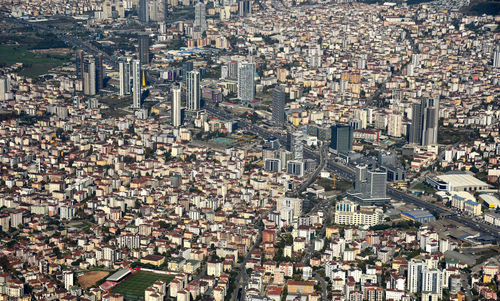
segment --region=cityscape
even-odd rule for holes
[[[496,0],[401,0],[393,2],[366,0],[8,0],[0,2],[0,300],[129,301],[446,301],[500,300],[500,2]]]

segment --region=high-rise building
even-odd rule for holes
[[[386,191],[387,171],[379,169],[375,169],[371,170],[365,165],[359,165],[355,167],[356,172],[354,182],[354,192],[349,195],[358,201],[369,203],[378,203],[387,201]]]
[[[84,52],[81,50],[77,50],[76,53],[76,75],[77,79],[83,80],[84,59]]]
[[[500,45],[497,45],[493,55],[493,67],[496,68],[500,68]]]
[[[73,286],[74,286],[74,275],[72,271],[64,271],[63,274],[63,280],[65,289],[68,290]]]
[[[255,63],[249,63],[245,62],[238,65],[238,98],[245,102],[249,102],[255,99],[255,84],[254,80],[255,68]]]
[[[407,288],[410,293],[415,293],[421,291],[422,285],[422,275],[424,268],[426,264],[423,260],[413,259],[409,261],[408,267]]]
[[[120,58],[119,64],[120,90],[120,94],[118,94],[122,97],[131,93],[130,76],[130,69],[131,59],[129,58]]]
[[[302,132],[296,132],[292,134],[291,143],[291,151],[295,160],[302,161],[304,157],[303,156],[303,144],[304,136]]]
[[[251,0],[241,0],[237,2],[239,3],[238,4],[239,16],[242,17],[246,17],[252,14],[252,11]]]
[[[88,56],[84,58],[83,71],[83,91],[85,95],[95,95],[97,92],[97,88],[96,65],[95,58],[92,56]]]
[[[187,76],[186,85],[186,103],[188,111],[198,111],[200,108],[201,93],[200,84],[200,74],[198,70],[188,71]]]
[[[437,294],[441,297],[442,296],[443,284],[443,272],[437,269],[430,269],[424,268],[422,278],[422,287],[421,291],[424,292],[433,293]]]
[[[438,132],[439,110],[439,98],[437,97],[433,99],[422,99],[420,104],[412,104],[412,122],[410,127],[409,140],[410,143],[418,144],[424,146],[437,144]]]
[[[9,89],[8,86],[8,81],[6,77],[1,77],[0,80],[0,101],[3,101],[7,99],[6,93],[7,93]]]
[[[136,109],[140,109],[141,107],[141,68],[140,61],[136,59],[132,61],[132,87],[133,99],[132,108]]]
[[[239,61],[232,61],[228,63],[228,79],[235,80],[239,79],[238,78]]]
[[[337,126],[332,126],[331,131],[332,131],[331,138],[331,142],[330,147],[338,153],[344,152],[348,152],[352,150],[353,136],[353,132],[351,127],[347,125],[335,125]]]
[[[400,137],[402,133],[402,116],[399,114],[391,114],[389,115],[388,128],[388,135],[391,136],[396,137]]]
[[[149,1],[147,0],[139,0],[139,4],[138,13],[139,21],[146,23],[149,22]]]
[[[195,20],[193,25],[194,29],[194,31],[200,32],[204,32],[207,30],[206,13],[206,7],[204,3],[202,2],[198,2],[195,6]]]
[[[278,86],[273,90],[272,95],[272,121],[278,125],[283,125],[285,122],[285,92],[282,86]]]
[[[183,84],[186,85],[187,79],[187,73],[193,70],[194,68],[193,62],[192,61],[188,61],[183,63],[182,68]]]
[[[99,53],[96,59],[96,90],[99,91],[104,88],[104,74],[103,61],[103,57],[102,53]]]
[[[293,175],[301,177],[304,175],[304,163],[301,161],[295,160],[291,160],[287,162],[287,173]]]
[[[386,188],[387,172],[382,170],[367,170],[367,189],[368,189],[366,193],[372,198],[376,198],[377,199],[382,198],[386,198]]]
[[[139,58],[141,65],[148,64],[149,64],[149,55],[150,57],[149,50],[149,45],[150,41],[149,39],[149,35],[148,35],[144,33],[138,36],[139,57]]]
[[[178,128],[181,124],[181,91],[180,87],[174,87],[172,90],[172,95],[171,116],[171,121],[173,126]]]
[[[150,0],[149,11],[149,17],[150,21],[159,22],[163,22],[167,19],[168,13],[168,1],[166,0]]]

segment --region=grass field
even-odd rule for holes
[[[100,280],[107,276],[108,276],[109,272],[103,271],[93,271],[85,274],[79,277],[78,278],[78,282],[82,287],[82,288],[86,289],[94,285]]]
[[[144,299],[144,295],[145,289],[152,285],[155,281],[159,280],[163,280],[168,283],[175,277],[166,275],[140,271],[130,277],[121,283],[112,290],[112,293],[118,293],[123,294],[126,300],[139,300]]]
[[[61,65],[69,61],[69,57],[67,56],[56,55],[36,53],[29,51],[28,47],[12,45],[0,45],[0,64],[11,65],[15,63],[22,63],[25,65],[19,74],[30,77],[36,77],[45,73],[53,68]]]

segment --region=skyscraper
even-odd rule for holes
[[[424,267],[422,278],[422,289],[421,287],[422,292],[429,292],[437,294],[440,296],[442,295],[443,285],[443,272],[437,269],[427,269],[427,267]]]
[[[149,64],[149,35],[148,35],[144,33],[138,35],[138,40],[139,54],[139,58],[141,65],[148,64]]]
[[[386,186],[387,172],[382,170],[377,169],[373,170],[369,170],[366,165],[359,165],[355,167],[356,173],[354,183],[354,193],[359,194],[360,199],[364,199],[368,200],[373,199],[386,199]]]
[[[278,86],[273,90],[272,95],[272,121],[279,125],[283,125],[285,122],[285,111],[284,113],[285,105],[285,92],[282,86]]]
[[[302,132],[296,132],[292,134],[291,143],[291,151],[295,160],[299,160],[299,161],[303,160],[303,144],[304,136]]]
[[[187,73],[193,70],[194,66],[192,61],[186,61],[188,62],[183,62],[182,68],[182,72],[183,80],[184,85],[186,85],[187,79]]]
[[[204,3],[202,2],[197,2],[195,6],[195,20],[193,26],[195,31],[201,32],[205,32],[207,28],[206,15],[206,7]]]
[[[255,99],[255,84],[254,80],[255,68],[255,63],[250,63],[244,62],[246,63],[240,63],[238,67],[238,98],[245,102],[249,102]]]
[[[347,125],[337,125],[331,127],[332,134],[331,135],[331,142],[330,147],[338,153],[344,152],[348,152],[352,150],[353,136],[352,128]]]
[[[139,0],[139,4],[138,13],[139,21],[146,23],[149,22],[149,1],[147,0]]]
[[[84,58],[83,71],[83,90],[85,95],[94,95],[97,93],[97,89],[96,85],[97,81],[96,74],[96,65],[95,58],[92,56],[88,56]]]
[[[420,104],[412,104],[412,122],[410,127],[409,140],[410,143],[419,144],[424,146],[437,144],[438,132],[439,110],[439,100],[437,97],[433,99],[422,99]]]
[[[99,91],[104,88],[104,74],[103,61],[103,57],[102,53],[99,53],[96,60],[96,90]]]
[[[194,70],[187,73],[186,88],[186,102],[188,111],[198,111],[200,108],[201,91],[200,86],[200,74],[198,70]]]
[[[173,126],[178,128],[181,124],[181,91],[180,87],[177,86],[172,89],[172,95],[171,116],[171,121]]]
[[[493,55],[493,67],[496,68],[500,68],[500,45],[497,45]]]
[[[150,21],[159,22],[163,22],[167,19],[168,13],[168,1],[166,0],[150,0],[149,10],[150,8],[149,17]]]
[[[130,79],[130,58],[120,58],[119,64],[120,88],[120,94],[118,94],[122,97],[126,95],[129,95],[131,90]]]
[[[8,81],[6,77],[1,77],[0,80],[0,101],[3,101],[7,99],[6,94],[7,93],[9,88],[8,87]]]
[[[136,109],[140,109],[141,107],[141,68],[140,61],[138,60],[133,60],[132,63],[132,85],[133,99],[132,108]]]
[[[83,80],[83,78],[84,52],[81,50],[77,50],[76,53],[76,75],[77,79]]]

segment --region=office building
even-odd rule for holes
[[[139,21],[146,23],[149,22],[149,1],[147,0],[139,0],[139,4],[138,13]]]
[[[103,61],[103,57],[102,53],[99,53],[96,59],[96,90],[99,91],[104,88],[104,74]]]
[[[500,68],[500,45],[497,45],[493,55],[493,67],[496,68]]]
[[[122,97],[128,95],[130,95],[131,91],[130,76],[130,69],[131,59],[129,58],[120,58],[119,63],[119,72],[120,90],[120,94],[118,94]]]
[[[304,136],[302,132],[296,132],[292,134],[291,143],[291,151],[293,155],[294,160],[297,160],[302,161],[304,157],[303,152],[303,150]]]
[[[9,89],[8,80],[6,77],[1,77],[0,80],[0,101],[8,100],[7,99],[7,95],[6,95]]]
[[[187,72],[187,77],[186,84],[186,105],[188,111],[198,111],[200,108],[201,93],[200,84],[200,73],[196,70]]]
[[[242,17],[246,17],[252,14],[252,7],[251,0],[241,0],[239,1],[238,2],[238,6],[239,16]]]
[[[239,63],[240,62],[235,60],[228,63],[228,79],[233,80],[238,80],[238,75]]]
[[[150,58],[149,49],[149,45],[150,41],[149,39],[149,35],[148,35],[144,33],[138,36],[139,57],[140,63],[141,65],[148,64],[149,64],[149,56]]]
[[[132,61],[132,87],[133,99],[132,108],[135,109],[140,109],[141,107],[141,68],[140,61],[136,59]]]
[[[283,88],[284,87],[278,86],[274,89],[273,88],[272,97],[272,119],[275,124],[279,125],[283,125],[285,122],[285,92]]]
[[[386,196],[386,191],[387,171],[379,169],[374,169],[370,170],[366,165],[357,165],[355,169],[354,190],[348,194],[349,198],[362,203],[381,203],[386,202],[391,199]]]
[[[207,30],[206,13],[206,7],[204,3],[202,2],[198,2],[195,6],[195,20],[193,25],[194,29],[194,31],[200,32],[204,32]]]
[[[92,56],[88,56],[84,58],[83,71],[83,91],[85,95],[95,95],[97,92],[97,87],[96,66],[96,62],[94,57]]]
[[[171,120],[172,124],[175,128],[180,126],[182,122],[181,117],[181,91],[180,87],[174,87],[172,90],[172,95],[171,116]]]
[[[103,10],[104,18],[110,19],[113,18],[113,19],[118,18],[125,18],[125,14],[124,1],[118,0],[105,0],[103,4]]]
[[[191,61],[186,61],[188,62],[184,62],[182,66],[182,71],[183,81],[184,85],[186,85],[187,77],[187,73],[193,70],[194,68],[193,62]]]
[[[168,14],[168,0],[150,0],[149,7],[149,20],[155,22],[163,22],[167,20]]]
[[[77,50],[76,53],[76,66],[75,64],[76,72],[76,78],[83,81],[83,77],[84,61],[84,52],[81,50]]]
[[[331,136],[331,141],[330,148],[338,153],[345,152],[349,152],[352,150],[353,136],[353,131],[351,127],[347,125],[336,125],[331,128],[332,133]]]
[[[254,79],[255,69],[255,65],[256,64],[252,63],[245,62],[238,65],[238,99],[244,102],[249,102],[255,99],[255,84]]]
[[[287,173],[295,176],[302,177],[304,173],[304,163],[301,161],[295,160],[291,160],[287,162]]]
[[[264,163],[265,170],[275,172],[281,171],[281,160],[279,159],[271,158],[267,158],[269,159],[265,159],[265,165]]]
[[[439,110],[439,98],[437,97],[433,99],[422,99],[420,104],[412,104],[412,122],[410,126],[409,141],[410,143],[417,144],[424,146],[437,144],[438,132]]]

